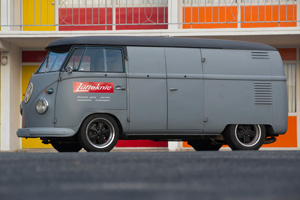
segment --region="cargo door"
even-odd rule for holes
[[[129,98],[130,132],[133,133],[135,132],[139,134],[144,133],[147,131],[153,131],[157,133],[157,131],[166,131],[167,127],[167,105],[166,82],[166,72],[165,61],[164,48],[160,47],[128,47],[128,68]]]
[[[182,48],[165,48],[166,61],[167,71],[167,82],[168,104],[168,130],[203,130],[203,106],[204,102],[203,93],[203,78],[202,69],[201,54],[200,49]]]
[[[110,113],[110,111],[121,110],[125,110],[127,107],[127,91],[126,76],[124,68],[124,54],[122,48],[83,47],[73,48],[73,51],[66,66],[73,69],[72,73],[64,72],[61,73],[57,93],[55,118],[56,122],[55,127],[78,127],[81,123],[84,115],[92,113]]]

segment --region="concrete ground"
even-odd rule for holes
[[[99,153],[26,153],[22,152],[14,153],[0,152],[0,199],[6,200],[15,199],[46,199],[131,199],[165,199],[194,199],[251,200],[255,199],[266,200],[299,200],[300,194],[300,151],[231,151],[209,152],[161,152],[121,152]]]

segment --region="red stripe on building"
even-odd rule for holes
[[[279,51],[279,52],[282,58],[282,60],[296,60],[297,58],[296,52],[297,52],[296,48],[282,48],[277,50]]]
[[[22,51],[22,61],[23,63],[30,62],[38,62],[38,63],[42,62],[46,55],[47,55],[47,51]]]

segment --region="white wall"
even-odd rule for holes
[[[20,121],[21,117],[19,111],[19,107],[21,99],[21,89],[20,85],[21,77],[21,50],[15,46],[9,45],[9,49],[1,52],[1,58],[7,56],[9,62],[5,65],[1,65],[1,147],[0,145],[1,150],[15,150],[20,149],[21,143],[16,134],[17,129],[20,127]]]

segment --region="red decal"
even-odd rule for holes
[[[73,82],[73,93],[114,93],[114,86],[112,82]]]

